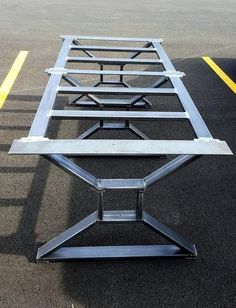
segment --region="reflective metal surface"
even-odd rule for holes
[[[150,187],[175,171],[203,155],[233,155],[227,143],[213,138],[183,83],[181,79],[185,73],[176,71],[162,46],[162,39],[140,38],[97,37],[69,35],[62,36],[63,44],[54,68],[46,70],[49,75],[49,80],[28,136],[28,137],[13,141],[9,154],[37,154],[42,155],[51,162],[70,174],[83,180],[95,190],[98,196],[97,210],[38,249],[37,260],[59,261],[72,259],[155,257],[196,257],[197,253],[194,245],[183,237],[148,214],[143,210],[145,193]],[[141,223],[152,229],[172,244],[170,245],[151,245],[76,247],[67,247],[67,242],[97,223]],[[141,178],[100,179],[94,176],[71,160],[70,156],[89,156],[93,157],[104,156],[132,157],[137,156],[154,156],[158,159],[168,154],[179,155],[145,177]],[[168,121],[173,120],[190,122],[196,138],[189,140],[172,140],[152,139],[133,124],[133,121]],[[49,121],[56,121],[62,119],[67,121],[94,120],[98,122],[79,135],[77,139],[47,139],[47,132]],[[104,211],[104,197],[107,190],[134,190],[137,196],[135,210],[111,211]],[[152,105],[147,96],[151,96],[160,99],[171,96],[181,103],[183,112],[161,111],[149,111]],[[141,140],[115,139],[89,139],[98,129],[125,129],[130,131]],[[149,87],[131,86],[126,80],[126,76],[151,77],[158,78]],[[61,94],[74,95],[69,101],[69,105],[73,110],[55,109],[56,99]],[[77,77],[83,75],[95,75],[100,79],[92,86],[83,86]],[[144,46],[104,46],[100,43],[104,41],[116,41],[120,43],[133,42],[145,42]],[[96,57],[92,52],[103,52],[107,53],[120,52],[122,57]],[[82,69],[78,64],[95,64],[101,69]],[[107,65],[118,66],[121,70],[105,70]],[[84,52],[85,57],[71,55],[71,51]],[[135,71],[125,70],[125,66],[130,64],[136,67]],[[118,77],[118,80],[104,80],[105,76]],[[80,110],[79,107],[88,108],[94,107],[97,110]],[[141,59],[137,57],[146,53],[149,58]],[[67,66],[71,62],[78,66],[72,69]],[[93,46],[84,41],[97,41]],[[153,65],[156,71],[148,70],[149,65]],[[107,107],[111,107],[116,110],[103,110]],[[117,108],[125,107],[125,111],[121,111]],[[138,70],[140,66],[146,68]],[[123,56],[126,52],[129,56]],[[155,54],[155,58],[150,57]]]

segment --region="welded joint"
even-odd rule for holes
[[[45,141],[49,140],[49,138],[41,136],[30,136],[26,137],[21,137],[20,140],[22,142],[34,142],[34,141],[36,142],[41,141]]]
[[[208,142],[206,143],[211,142],[220,142],[218,143],[222,142],[222,141],[218,139],[214,139],[213,137],[198,137],[200,138],[195,138],[194,141],[197,142]]]
[[[144,190],[139,190],[137,193],[136,211],[136,217],[137,221],[142,221],[143,219],[143,215],[144,199]]]
[[[190,119],[189,113],[186,111],[184,112],[187,119]]]
[[[99,222],[103,221],[104,207],[104,196],[105,190],[101,190],[98,195],[98,209],[97,216],[98,222],[101,221]]]
[[[166,77],[172,77],[170,78],[175,77],[181,78],[187,75],[183,72],[174,70],[168,70],[164,72]]]
[[[43,71],[49,75],[54,74],[60,74],[58,75],[66,74],[68,70],[63,68],[55,67],[56,68],[50,68],[44,70],[46,71]]]
[[[143,192],[146,190],[147,186],[143,178],[139,179],[97,179],[96,183],[96,187],[94,186],[98,193],[99,192],[107,190],[130,190],[143,191]]]

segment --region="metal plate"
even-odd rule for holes
[[[225,141],[186,141],[180,140],[176,141],[168,140],[111,140],[68,140],[63,139],[59,140],[32,140],[34,141],[26,140],[22,141],[16,139],[13,143],[9,153],[13,154],[71,154],[81,156],[153,156],[163,154],[183,154],[206,155],[214,154],[217,155],[231,155],[232,153]]]

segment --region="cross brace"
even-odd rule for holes
[[[177,233],[148,214],[143,210],[144,198],[144,191],[149,187],[182,166],[197,158],[195,156],[187,155],[178,157],[152,173],[143,179],[98,179],[62,155],[49,155],[45,157],[55,164],[69,173],[83,180],[97,190],[98,194],[98,210],[88,216],[53,239],[48,242],[38,249],[37,260],[58,261],[73,259],[117,258],[158,257],[196,257],[197,253],[194,245]],[[82,247],[65,247],[66,243],[86,230],[96,224],[107,223],[141,223],[147,226],[172,243],[171,245],[140,245]],[[110,189],[122,189],[135,190],[137,194],[136,210],[104,211],[104,195],[105,191]]]
[[[197,253],[195,245],[190,242],[177,233],[161,223],[156,219],[151,216],[144,211],[142,211],[142,218],[138,221],[135,211],[129,211],[104,211],[102,219],[99,219],[98,212],[97,210],[85,218],[50,241],[39,248],[37,254],[37,260],[56,261],[79,259],[92,259],[125,258],[156,257],[196,257]],[[114,246],[99,246],[77,247],[65,247],[64,245],[70,240],[97,223],[132,223],[130,222],[143,223],[174,244],[167,245],[136,245]]]

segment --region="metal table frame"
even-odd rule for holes
[[[231,151],[225,142],[213,138],[181,80],[185,74],[175,69],[163,48],[161,39],[77,36],[61,36],[63,43],[55,67],[47,70],[50,77],[28,136],[28,137],[13,141],[9,154],[40,154],[70,174],[83,180],[98,192],[98,210],[88,216],[38,249],[37,260],[58,261],[72,259],[103,258],[149,257],[197,257],[196,246],[148,214],[143,209],[144,193],[149,187],[176,170],[202,155],[232,155]],[[132,223],[142,223],[154,230],[172,244],[166,245],[97,246],[93,247],[65,247],[67,242],[96,223]],[[178,156],[144,178],[114,179],[98,179],[72,161],[69,157],[80,156],[154,156],[158,157],[168,154]],[[197,137],[192,140],[151,140],[129,121],[136,120],[172,120],[174,119],[189,121]],[[98,122],[80,135],[77,139],[50,139],[46,137],[49,121],[58,119],[75,120],[97,120]],[[104,194],[106,190],[125,190],[133,190],[137,192],[136,210],[110,211],[104,210]],[[182,105],[184,112],[167,112],[149,111],[152,105],[146,97],[151,95],[155,96],[174,95]],[[121,140],[115,139],[109,140],[87,139],[100,129],[127,129],[133,132],[140,140]],[[97,106],[97,110],[55,110],[54,106],[58,94],[75,95],[70,101],[71,106],[88,108]],[[124,80],[124,76],[153,76],[158,78],[150,87],[132,87]],[[99,75],[99,81],[92,87],[82,86],[78,78],[72,75]],[[115,46],[101,46],[102,41],[145,43],[142,47]],[[162,66],[163,71],[133,70],[123,70],[126,64],[138,66]],[[66,68],[66,63],[79,63],[97,64],[100,69],[74,69]],[[129,54],[127,58],[101,57],[95,56],[92,52],[114,53]],[[71,50],[86,53],[85,57],[77,57],[69,55]],[[143,53],[156,55],[155,59],[137,58]],[[118,66],[120,70],[104,70],[107,65]],[[104,76],[118,76],[118,81],[110,80],[105,80]],[[86,45],[85,41],[97,41],[97,45]],[[70,86],[61,86],[61,80],[66,81]],[[116,110],[116,107],[125,107],[125,111]],[[107,107],[114,107],[112,111],[103,110]],[[169,80],[171,87],[163,87]],[[133,107],[140,107],[141,110],[132,111]],[[110,94],[116,98],[103,98]]]

